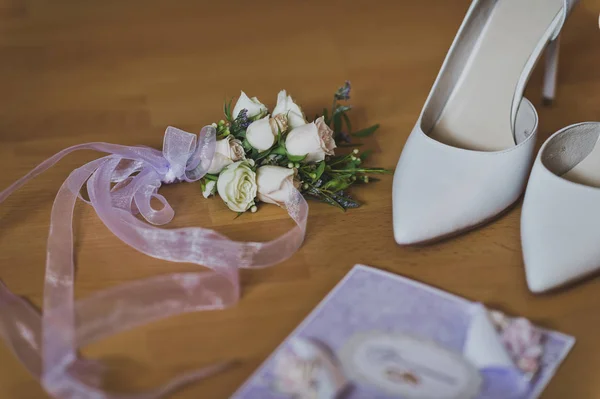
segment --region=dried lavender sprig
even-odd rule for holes
[[[252,121],[251,120],[247,115],[248,111],[247,109],[242,109],[238,115],[234,122],[238,127],[244,130],[249,126]]]
[[[350,99],[351,85],[350,81],[346,81],[342,87],[338,88],[338,89],[334,95],[335,100],[343,100],[345,101]]]

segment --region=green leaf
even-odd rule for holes
[[[352,107],[350,106],[340,105],[335,109],[334,113],[334,117],[336,115],[342,114],[350,110],[351,110]]]
[[[256,161],[258,161],[270,155],[271,151],[272,150],[268,150],[258,153],[256,157],[254,157],[252,158]]]
[[[263,118],[267,115],[267,111],[265,110],[263,110],[263,111],[256,115],[249,118],[253,121],[256,121]]]
[[[393,171],[388,169],[382,168],[367,168],[369,169],[364,169],[365,172],[363,173],[368,173],[387,174],[393,174]]]
[[[217,181],[218,179],[218,175],[214,174],[207,174],[203,177],[207,180]]]
[[[326,164],[325,160],[324,162],[323,160],[319,165],[314,173],[316,174],[316,177],[312,180],[318,180],[322,175],[325,170]]]
[[[283,135],[280,127],[278,123],[276,123],[277,127],[277,131],[278,131],[275,142],[278,144],[281,142],[282,138]]]
[[[348,132],[348,134],[351,134],[352,130],[351,123],[347,114],[345,113],[343,113],[342,116],[346,125]]]
[[[233,100],[234,99],[230,99],[229,102],[225,102],[224,105],[224,112],[226,119],[230,122],[232,122],[231,109],[231,104]]]
[[[352,181],[348,179],[343,179],[337,178],[335,179],[330,181],[325,184],[322,188],[324,190],[328,190],[333,192],[337,192],[345,189],[354,183]]]
[[[253,149],[253,148],[246,138],[243,139],[242,145],[246,152],[247,152]]]
[[[275,148],[271,151],[272,154],[283,155],[287,155],[287,154],[286,150],[284,146],[281,145]]]
[[[223,139],[232,133],[229,132],[229,133],[225,131],[217,135],[217,140],[219,140]]]
[[[304,160],[308,154],[303,155],[299,156],[295,156],[293,155],[287,154],[287,158],[292,162],[300,162]]]
[[[360,153],[359,158],[363,161],[365,160],[372,154],[373,150],[366,150],[368,151],[364,151],[361,155]]]
[[[235,132],[234,136],[239,139],[244,140],[246,137],[246,130],[243,129],[236,132]]]
[[[379,124],[375,124],[375,125],[369,127],[356,132],[352,134],[353,136],[358,137],[367,137],[373,134],[380,126]]]
[[[334,114],[333,119],[333,130],[335,134],[340,133],[342,125],[341,115],[339,114]]]

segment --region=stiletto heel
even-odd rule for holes
[[[394,235],[397,243],[404,245],[435,241],[474,228],[495,218],[519,199],[525,188],[534,157],[538,121],[536,109],[523,95],[526,84],[537,62],[548,47],[546,74],[543,91],[545,102],[551,102],[555,96],[558,55],[558,38],[564,23],[577,0],[474,0],[453,43],[416,124],[406,143],[396,169],[393,188],[393,215]]]
[[[543,85],[543,105],[548,106],[552,105],[555,98],[557,81],[559,57],[560,41],[560,36],[555,40],[550,42],[546,50],[545,61],[545,69]]]

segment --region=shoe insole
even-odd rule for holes
[[[598,141],[597,141],[592,151],[578,164],[566,173],[561,176],[570,181],[577,183],[600,188],[600,146]]]
[[[549,29],[557,24],[560,19],[563,7],[563,0],[501,0],[496,3],[456,85],[445,106],[438,121],[430,133],[431,137],[446,144],[461,148],[482,151],[495,151],[507,149],[516,146],[513,128],[513,118],[522,96],[517,91],[521,77],[530,60],[537,61],[542,50],[540,40],[548,40],[552,33]]]

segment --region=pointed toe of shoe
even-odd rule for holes
[[[411,245],[425,243],[429,241],[435,240],[438,235],[437,231],[427,231],[429,230],[426,225],[419,223],[419,218],[414,218],[416,210],[409,204],[411,203],[401,202],[397,204],[394,202],[394,221],[393,225],[394,233],[394,237],[397,244],[402,245]]]
[[[412,226],[408,226],[404,224],[398,224],[394,223],[393,229],[394,235],[394,239],[398,245],[409,245],[416,244],[420,242],[418,230],[413,228]]]
[[[534,140],[529,140],[511,151],[497,152],[471,151],[450,146],[437,141],[426,135],[417,125],[405,145],[394,175],[393,198],[393,220],[395,241],[401,245],[424,243],[439,240],[479,225],[493,218],[512,204],[519,198],[525,187],[528,172],[531,164]]]
[[[561,270],[561,265],[548,258],[546,253],[536,252],[530,253],[525,257],[526,282],[529,289],[532,293],[542,293],[556,288],[569,281],[570,279],[565,276],[561,276],[560,273],[556,273],[556,270]]]
[[[600,270],[600,246],[597,241],[600,236],[600,213],[597,208],[600,201],[600,189],[570,182],[554,174],[544,167],[538,158],[533,169],[523,204],[521,222],[521,239],[527,284],[532,292],[537,293],[547,291],[581,279]]]
[[[426,184],[407,186],[402,183],[394,183],[393,221],[395,241],[400,245],[422,244],[439,240],[461,230],[466,226],[475,222],[470,214],[470,210],[465,208],[458,201],[454,206],[431,199],[437,197],[427,194],[433,190],[444,190],[436,185],[434,181],[430,181]],[[410,179],[402,173],[397,173],[398,180],[405,178],[404,183]]]
[[[542,293],[582,279],[600,269],[600,252],[597,246],[597,242],[592,243],[581,237],[581,232],[565,231],[550,231],[539,228],[523,228],[522,235],[523,251],[526,279],[529,290],[534,293]]]

